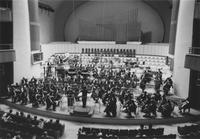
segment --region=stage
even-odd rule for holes
[[[160,113],[157,112],[157,117],[155,118],[145,118],[143,117],[144,113],[138,111],[135,117],[133,118],[127,118],[127,115],[118,108],[116,117],[106,117],[104,112],[105,106],[101,106],[99,110],[98,105],[94,104],[95,105],[91,105],[89,101],[87,104],[87,108],[85,109],[89,109],[89,111],[81,108],[81,102],[76,103],[76,105],[72,107],[65,108],[59,107],[57,107],[56,111],[47,110],[46,111],[45,106],[43,106],[39,108],[32,108],[31,104],[26,105],[26,106],[18,104],[11,103],[11,101],[9,100],[1,100],[2,103],[12,108],[29,113],[30,113],[50,118],[53,118],[63,120],[78,122],[84,123],[105,124],[127,125],[138,125],[142,124],[146,125],[150,124],[157,125],[165,125],[183,123],[191,122],[195,122],[200,120],[200,111],[195,110],[191,109],[190,113],[182,115],[179,112],[177,107],[175,107],[175,109],[170,118],[163,118]],[[71,114],[76,107],[76,110],[78,106],[79,108],[77,109],[82,109],[77,111],[84,111],[89,113],[90,115],[89,116],[85,116],[75,115]]]
[[[56,109],[56,111],[50,110],[46,110],[46,106],[42,106],[41,104],[39,108],[34,108],[33,109],[32,104],[25,105],[21,105],[18,103],[15,104],[11,102],[11,99],[1,100],[5,105],[9,106],[18,110],[38,115],[50,118],[52,118],[70,121],[85,123],[105,124],[128,125],[137,125],[144,124],[163,125],[191,122],[200,120],[200,111],[197,111],[193,109],[192,108],[190,114],[181,115],[179,112],[178,107],[175,107],[174,111],[172,112],[171,117],[165,118],[164,118],[160,115],[162,114],[157,112],[157,116],[154,118],[148,118],[142,117],[146,114],[141,112],[140,113],[140,108],[137,108],[136,115],[132,114],[134,116],[130,118],[127,117],[127,113],[123,112],[123,109],[118,99],[117,102],[117,113],[116,117],[106,117],[106,115],[104,111],[105,110],[105,106],[103,105],[101,101],[95,103],[91,96],[88,96],[87,101],[87,106],[86,108],[82,108],[82,101],[77,101],[72,105],[74,106],[68,106],[67,103],[68,98],[61,99],[62,104],[61,102],[60,104]],[[146,84],[146,89],[144,90],[151,94],[155,93],[155,88],[154,90],[155,83],[153,79],[151,82]],[[139,84],[138,84],[136,88],[129,88],[130,92],[133,94],[134,98],[135,98],[141,94],[142,90],[140,89]],[[135,73],[136,74],[138,79],[140,79],[144,71],[144,68],[134,68],[134,71],[130,71]],[[167,69],[162,69],[163,74],[162,78],[164,78],[161,80],[165,80],[166,78],[171,76],[171,72]],[[183,99],[173,95],[167,98],[173,101],[180,101]],[[174,92],[172,88],[171,87],[170,93],[173,94]],[[161,88],[161,92],[159,93],[163,94],[162,90],[162,86]]]

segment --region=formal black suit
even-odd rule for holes
[[[85,109],[86,105],[87,99],[87,94],[88,92],[86,88],[87,87],[83,87],[82,92],[82,101],[83,105],[82,105]]]

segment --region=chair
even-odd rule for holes
[[[114,49],[113,52],[115,55],[117,53],[117,49]]]
[[[95,47],[94,52],[96,55],[97,53],[97,49]]]
[[[116,54],[119,54],[119,49],[116,49]]]
[[[128,139],[129,137],[129,130],[125,129],[121,129],[119,132],[119,135],[118,135],[120,139]]]
[[[86,48],[85,51],[86,54],[88,54],[88,48]]]
[[[94,50],[95,49],[91,48],[91,54],[94,54]]]
[[[109,131],[111,130],[107,129],[100,129],[101,133],[102,133],[102,137],[105,137],[109,134],[111,133]]]
[[[110,49],[110,52],[111,56],[114,56],[114,49]]]
[[[129,134],[128,132],[129,137],[136,137],[139,132],[137,131],[139,130],[129,130]]]
[[[157,128],[155,132],[157,136],[158,135],[163,135],[164,133],[164,128]]]
[[[100,50],[98,48],[97,50],[97,54],[100,54]]]
[[[91,131],[91,129],[86,127],[82,127],[82,132],[87,133],[85,134],[89,134]]]
[[[100,131],[100,129],[98,128],[91,128],[91,132],[95,135],[97,135]]]
[[[115,135],[119,136],[117,135],[119,135],[119,130],[117,129],[110,129],[110,134]]]
[[[165,135],[161,138],[172,139],[176,139],[176,134],[171,134],[167,135]]]
[[[103,49],[100,49],[100,53],[102,54],[103,53]]]
[[[85,52],[83,47],[82,50],[82,54],[86,53]]]

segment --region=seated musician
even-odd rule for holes
[[[50,95],[48,93],[46,100],[46,106],[47,104],[46,109],[49,110],[52,104],[53,103]]]
[[[172,77],[169,77],[164,81],[163,90],[166,95],[168,95],[169,92],[172,86],[173,89],[173,82],[171,78]]]
[[[173,77],[171,76],[167,78],[164,82],[164,84],[167,82],[169,82],[169,84],[173,85],[173,82],[171,78]]]
[[[27,85],[28,83],[28,81],[24,76],[21,81],[22,86],[23,85]]]
[[[187,99],[183,100],[182,101],[181,106],[179,108],[180,113],[183,113],[184,114],[186,109],[188,109],[188,112],[190,112],[190,102],[188,97]],[[182,110],[183,110],[183,111],[182,112]]]
[[[54,95],[52,98],[52,101],[53,111],[56,111],[56,107],[58,103],[57,99],[56,99]]]
[[[32,107],[38,108],[39,106],[39,101],[37,101],[41,98],[40,97],[38,90],[37,90],[35,95],[34,96],[32,104]]]
[[[51,70],[51,65],[48,61],[47,66],[47,77],[51,75],[52,71]]]
[[[155,118],[157,115],[156,111],[157,107],[157,103],[155,99],[155,96],[153,95],[151,95],[150,99],[147,99],[149,100],[145,102],[147,103],[145,103],[143,112],[145,113],[144,117],[150,117],[153,115],[151,115],[152,113]]]
[[[151,71],[149,70],[145,70],[142,76],[141,75],[141,79],[143,79],[147,82],[145,83],[149,83],[151,81],[152,75]]]
[[[96,103],[98,103],[99,97],[99,87],[95,86],[92,88],[92,95],[91,96],[95,102]]]
[[[142,95],[141,93],[137,98],[137,101],[139,105],[140,107],[141,105],[142,110],[140,111],[143,111],[144,107],[145,104],[149,97],[148,96],[147,92],[145,90],[143,93],[142,91]]]
[[[7,92],[10,99],[12,97],[12,93],[13,89],[11,85],[7,85]]]
[[[127,89],[124,87],[122,87],[122,89],[119,95],[119,100],[123,106],[124,103],[125,93],[126,95]]]
[[[173,107],[170,101],[170,100],[167,100],[166,102],[159,106],[161,107],[159,108],[161,113],[163,117],[170,117],[172,112],[173,112],[174,108],[174,105]]]
[[[133,117],[131,113],[134,112],[135,116],[136,114],[136,109],[137,107],[133,99],[132,100],[132,95],[130,94],[128,94],[126,98],[126,99],[125,103],[123,107],[125,108],[125,111],[128,115],[128,117]]]
[[[32,77],[30,82],[34,84],[35,86],[37,82],[37,80],[34,76]]]
[[[108,97],[106,103],[106,107],[104,111],[105,113],[106,111],[106,115],[109,117],[110,117],[112,113],[112,117],[115,117],[117,113],[116,111],[117,109],[116,103],[117,101],[114,94],[113,93],[109,93],[111,94],[106,97]]]
[[[146,87],[146,83],[145,79],[142,79],[140,83],[140,87],[142,90],[143,93]]]
[[[162,69],[158,69],[158,73],[157,73],[160,81],[162,81],[162,74],[163,74],[161,70]]]
[[[161,99],[160,103],[158,107],[158,112],[162,112],[161,111],[162,104],[163,105],[167,103],[166,95],[164,93]]]
[[[155,89],[157,93],[158,92],[160,91],[160,88],[162,84],[162,80],[158,79],[161,77],[157,76],[156,76],[154,81],[155,85]]]
[[[22,88],[21,86],[21,102],[22,100],[21,104],[24,105],[26,105],[28,101],[28,96],[27,92],[28,94],[27,89],[25,84]]]
[[[67,92],[68,102],[68,106],[73,106],[74,102],[74,93],[72,89],[71,90],[71,86],[69,86]]]

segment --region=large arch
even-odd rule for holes
[[[102,2],[102,0],[74,0],[74,2],[71,0],[58,0],[60,1],[53,2],[50,4],[54,3],[55,11],[54,27],[54,31],[51,33],[54,34],[54,41],[65,41],[64,29],[65,25],[66,22],[72,13],[73,12],[73,8],[76,9],[83,5],[89,1],[96,2]],[[170,7],[171,5],[169,1],[171,0],[156,1],[158,0],[142,0],[148,5],[158,13],[160,17],[163,21],[165,28],[165,34],[162,42],[168,42],[169,40],[169,32],[171,17],[171,9]],[[114,1],[123,2],[128,2],[138,1],[136,0],[109,0],[107,1],[116,2]],[[49,1],[41,0],[47,2]]]
[[[118,1],[114,2],[110,1],[106,2],[92,1],[84,4],[77,8],[70,16],[65,24],[65,40],[69,41],[73,41],[81,35],[84,35],[86,39],[93,40],[97,39],[104,40],[115,40],[116,35],[119,34],[123,37],[126,37],[127,32],[132,35],[138,31],[134,29],[131,29],[135,27],[135,22],[139,22],[141,25],[140,29],[143,33],[147,33],[147,32],[151,34],[151,42],[162,42],[165,30],[163,21],[162,20],[157,12],[147,4],[140,1],[125,1],[127,2]],[[130,24],[128,27],[125,25]],[[100,32],[99,30],[100,27]],[[103,34],[102,32],[103,29]]]

